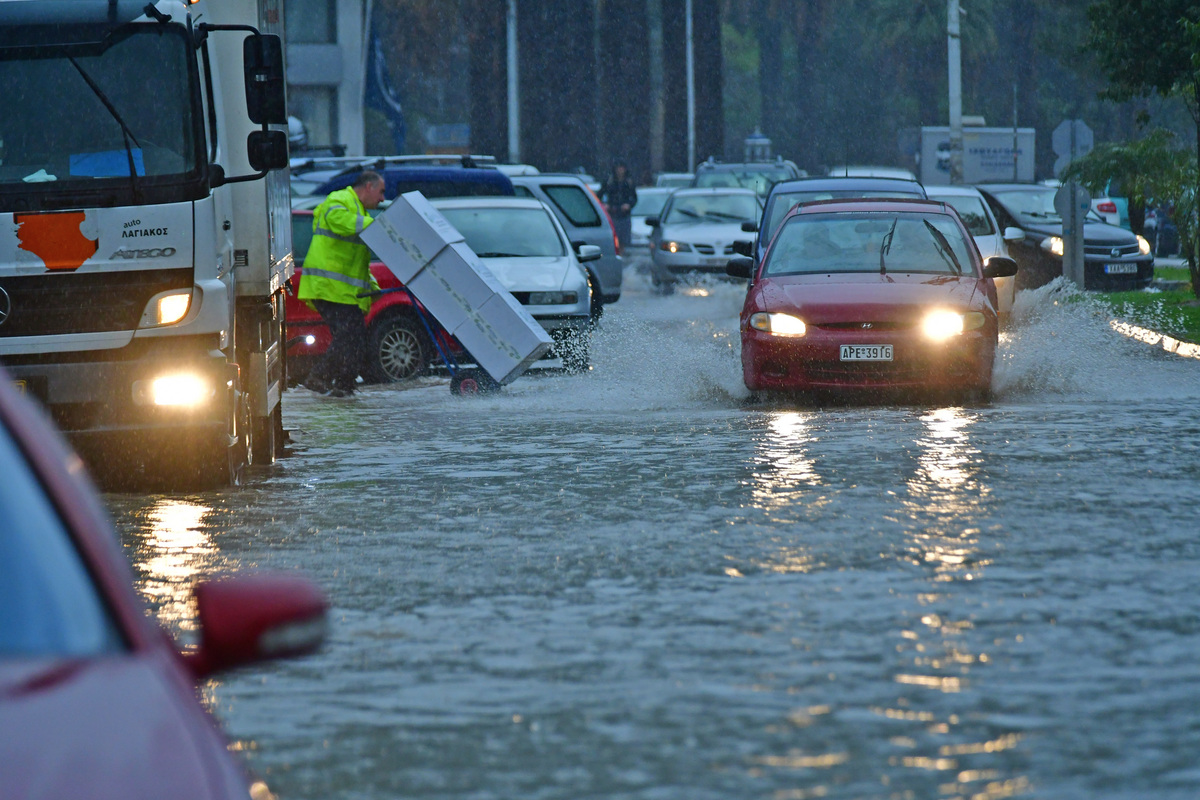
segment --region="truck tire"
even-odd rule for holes
[[[395,313],[377,320],[369,330],[369,349],[364,377],[368,382],[383,383],[406,380],[421,374],[427,369],[434,348],[429,336],[421,322],[412,315],[401,313]]]
[[[254,417],[252,423],[252,431],[251,462],[256,466],[268,466],[274,463],[277,457],[281,455],[283,438],[282,407],[280,403],[268,417]]]

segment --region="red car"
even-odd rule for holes
[[[952,393],[981,400],[989,395],[998,336],[996,290],[992,279],[1015,274],[1017,265],[1009,258],[993,257],[984,265],[972,238],[953,208],[941,202],[917,200],[856,200],[814,202],[794,209],[781,224],[757,270],[749,257],[731,260],[728,274],[752,279],[740,318],[744,382],[749,389],[807,393],[877,394]]]
[[[407,292],[402,290],[402,285],[380,261],[371,263],[372,274],[384,293],[375,298],[367,315],[369,347],[364,379],[377,383],[403,380],[421,374],[438,358],[438,353]],[[293,249],[298,269],[290,282],[286,300],[287,358],[289,378],[292,382],[302,382],[318,356],[328,349],[331,334],[318,313],[296,297],[295,289],[299,286],[303,260],[311,243],[313,210],[292,210]],[[431,315],[425,315],[440,344],[457,359],[466,358],[460,344],[442,328]]]
[[[326,600],[314,584],[293,575],[251,574],[198,584],[194,590],[200,634],[200,645],[182,656],[170,636],[153,621],[133,588],[133,575],[116,535],[79,461],[31,403],[20,396],[11,379],[0,369],[0,522],[0,761],[0,795],[13,798],[146,797],[204,800],[239,800],[264,794],[267,787],[250,780],[228,750],[227,742],[197,697],[197,682],[218,671],[248,663],[312,651],[325,635]]]

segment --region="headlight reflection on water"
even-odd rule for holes
[[[132,555],[135,568],[140,573],[139,590],[156,610],[160,621],[173,630],[190,632],[194,625],[194,611],[191,594],[192,588],[198,578],[209,572],[217,556],[217,550],[210,538],[205,520],[214,510],[205,504],[163,498],[148,510],[146,516],[147,528],[144,539],[137,545]]]

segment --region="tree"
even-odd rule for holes
[[[1096,0],[1088,9],[1090,32],[1088,46],[1095,51],[1110,83],[1103,95],[1115,100],[1124,100],[1152,94],[1182,97],[1196,126],[1196,154],[1200,156],[1200,65],[1196,55],[1200,41],[1200,6],[1192,0]],[[1185,229],[1193,232],[1187,252],[1193,291],[1200,291],[1200,237],[1196,236],[1195,204],[1200,180],[1192,160],[1191,188],[1176,206],[1176,221],[1182,235]]]

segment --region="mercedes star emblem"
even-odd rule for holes
[[[11,300],[9,294],[0,286],[0,325],[5,324],[10,316],[11,312]]]

